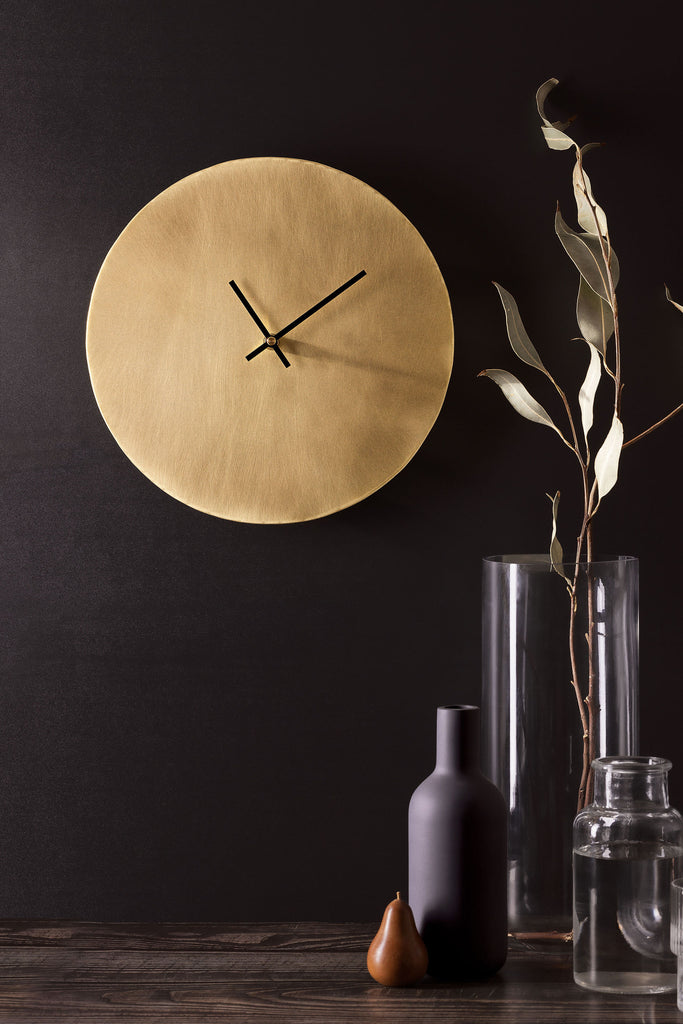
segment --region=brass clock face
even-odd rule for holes
[[[181,502],[216,516],[248,523],[280,523],[310,520],[340,510],[370,495],[397,474],[421,446],[441,408],[452,368],[453,330],[448,294],[437,264],[418,231],[384,196],[354,177],[324,165],[296,159],[263,157],[231,161],[197,172],[164,190],[134,217],[108,253],[94,287],[87,324],[87,355],[93,389],[104,420],[126,455],[154,483]]]

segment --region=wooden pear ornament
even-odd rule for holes
[[[396,893],[396,899],[389,903],[385,910],[380,927],[368,950],[367,959],[367,968],[374,980],[385,986],[406,986],[418,981],[425,975],[428,964],[428,954],[424,943],[417,930],[412,912],[408,903],[401,899],[401,893]]]

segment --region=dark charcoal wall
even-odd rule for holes
[[[584,11],[532,2],[463,4],[424,0],[404,15],[393,2],[250,4],[136,0],[5,0],[2,15],[2,395],[0,779],[0,915],[140,919],[373,919],[406,877],[405,824],[409,793],[432,766],[434,708],[438,703],[479,701],[480,557],[490,552],[542,550],[550,532],[546,491],[563,490],[565,545],[574,536],[574,464],[550,432],[518,419],[490,382],[475,380],[482,366],[514,367],[491,277],[515,292],[536,345],[574,390],[584,371],[585,351],[572,341],[575,276],[552,233],[556,199],[571,218],[571,155],[548,152],[537,129],[535,87],[552,74],[562,79],[558,112],[581,112],[577,135],[609,144],[589,157],[594,186],[608,213],[621,262],[627,434],[634,435],[682,399],[683,318],[664,301],[663,281],[683,299],[680,39],[683,19],[679,5],[648,3],[633,22],[622,3],[599,3]],[[328,163],[364,179],[393,200],[421,230],[441,266],[452,297],[456,330],[455,372],[443,413],[417,457],[394,481],[363,503],[321,521],[279,528],[236,525],[191,511],[155,488],[123,457],[97,412],[84,359],[84,327],[90,292],[105,252],[134,213],[162,189],[197,169],[232,158],[268,154],[292,155]],[[641,556],[642,750],[674,758],[673,795],[683,804],[681,710],[680,419],[624,455],[621,485],[606,502],[598,531],[599,548]]]

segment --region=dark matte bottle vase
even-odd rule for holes
[[[479,708],[470,706],[446,706],[437,708],[437,750],[435,771],[414,791],[409,808],[409,900],[418,929],[430,955],[428,973],[437,978],[475,978],[494,974],[505,962],[507,950],[507,810],[502,794],[479,770]]]

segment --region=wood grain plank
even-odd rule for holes
[[[231,1022],[254,1021],[304,1022],[312,1024],[346,1021],[438,1022],[460,1020],[478,1022],[514,1021],[522,1024],[545,1022],[636,1022],[680,1020],[674,1002],[643,998],[625,999],[592,997],[567,1003],[559,991],[553,999],[522,993],[516,997],[492,999],[484,993],[471,993],[467,999],[454,992],[425,993],[424,989],[388,990],[369,985],[339,986],[322,981],[315,985],[301,979],[290,984],[273,982],[199,985],[66,985],[0,986],[0,1020],[87,1020],[92,1024],[114,1020],[182,1020],[188,1023],[227,1017]]]
[[[365,953],[376,926],[362,924],[330,925],[315,922],[251,924],[104,924],[81,922],[1,922],[0,927],[0,1021],[35,1024],[45,1021],[97,1024],[179,1021],[189,1024],[204,1022],[307,1024],[386,1022],[390,1024],[452,1024],[457,1020],[478,1022],[621,1024],[680,1021],[673,994],[657,997],[620,997],[589,993],[572,983],[571,950],[565,946],[534,949],[513,943],[508,961],[498,976],[481,983],[440,983],[428,978],[410,989],[385,989],[371,981],[365,966]]]
[[[57,946],[86,949],[165,949],[238,950],[256,947],[270,949],[286,947],[295,950],[318,949],[366,951],[378,925],[352,923],[348,924],[330,924],[318,922],[214,923],[124,923],[73,922],[57,921],[6,921],[0,921],[0,946],[15,946],[19,945],[48,947]]]

